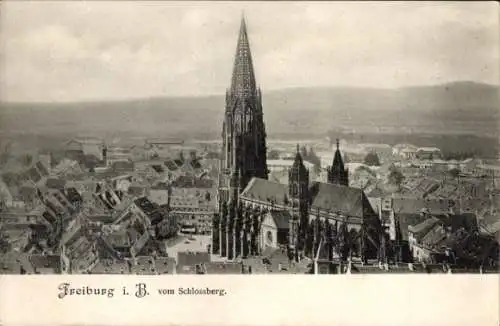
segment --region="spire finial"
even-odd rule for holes
[[[296,146],[296,153],[299,153],[300,149],[299,151],[299,143],[297,143]]]
[[[336,147],[338,151],[339,149],[339,138],[336,138]]]

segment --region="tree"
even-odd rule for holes
[[[331,260],[333,259],[333,231],[332,229],[333,227],[329,220],[326,220],[325,223],[325,243],[327,247],[328,259]]]
[[[346,261],[349,256],[350,250],[351,250],[350,245],[350,239],[348,230],[347,225],[344,221],[340,227],[338,234],[337,249],[337,251],[340,256],[342,261]]]
[[[0,226],[0,254],[4,254],[10,251],[11,247],[11,244],[8,239],[8,235],[4,232],[4,230],[2,226]]]
[[[305,252],[307,256],[313,257],[314,253],[313,254],[314,240],[314,223],[309,223],[306,230],[306,231]]]
[[[453,168],[449,170],[448,173],[451,177],[456,178],[459,176],[460,172],[460,170],[456,168]]]
[[[30,154],[23,154],[20,159],[21,163],[25,166],[30,166],[32,164],[33,160],[33,156]]]
[[[280,158],[279,151],[275,150],[270,150],[268,153],[267,158],[271,160],[278,159]]]
[[[391,165],[390,169],[389,167],[388,183],[394,185],[398,187],[398,189],[400,188],[402,183],[404,179],[404,175],[393,165]]]
[[[2,178],[6,185],[10,187],[11,186],[18,186],[20,185],[22,181],[18,174],[10,172],[9,172],[2,174]]]
[[[371,152],[367,154],[364,159],[364,163],[369,166],[380,166],[380,161],[378,156],[375,152]]]
[[[189,154],[190,155],[190,159],[194,161],[197,159],[197,154],[196,150],[191,150]]]

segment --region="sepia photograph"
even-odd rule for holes
[[[298,275],[384,274],[498,274],[500,258],[499,29],[497,2],[325,2],[25,1],[1,1],[0,14],[0,274],[158,275],[195,274]],[[128,291],[76,287],[63,281],[55,291],[61,298],[76,294],[117,295]],[[189,286],[175,289],[176,294],[225,296],[227,289]]]

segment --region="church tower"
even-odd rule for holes
[[[230,88],[226,92],[226,103],[222,134],[223,143],[219,185],[219,201],[225,201],[232,200],[237,202],[237,198],[232,198],[235,193],[231,189],[231,176],[235,174],[240,176],[239,181],[239,188],[243,190],[252,177],[257,177],[267,179],[268,173],[266,158],[266,135],[263,117],[261,91],[256,85],[252,59],[245,21],[242,17],[234,63]]]
[[[248,37],[246,23],[242,16],[233,68],[230,88],[226,92],[225,111],[222,132],[222,150],[219,171],[218,189],[217,196],[218,212],[213,225],[213,234],[218,233],[220,237],[214,236],[213,253],[219,253],[223,256],[232,257],[232,251],[222,248],[234,231],[234,219],[239,217],[235,216],[237,207],[239,207],[239,195],[253,177],[267,179],[268,173],[266,158],[266,135],[263,115],[261,90],[257,87]],[[229,243],[225,247],[230,248]]]
[[[342,185],[347,186],[349,185],[348,178],[348,170],[344,168],[344,162],[343,162],[339,147],[339,141],[337,138],[336,143],[336,150],[334,156],[332,167],[328,167],[328,183]]]
[[[309,202],[309,172],[303,163],[303,160],[299,151],[299,145],[297,145],[297,151],[294,162],[289,171],[288,180],[288,200],[291,213],[289,232],[289,248],[291,257],[295,257],[298,251],[302,250],[303,244],[299,242],[305,238],[304,230],[308,222]]]

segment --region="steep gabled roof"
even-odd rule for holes
[[[372,209],[370,204],[360,189],[334,184],[315,182],[311,187],[310,192],[313,197],[311,208],[329,211],[333,213],[340,213],[343,215],[355,217],[364,217],[364,209]]]
[[[271,211],[270,213],[273,220],[275,224],[278,229],[289,229],[290,213],[287,211]]]
[[[353,217],[362,217],[373,213],[373,209],[371,205],[361,189],[340,185],[317,182],[313,182],[309,191],[311,195],[312,202],[311,209],[318,209]],[[280,205],[285,205],[284,199],[287,197],[288,190],[286,185],[259,178],[253,178],[248,184],[241,194],[243,198],[274,203]]]
[[[277,204],[284,204],[284,199],[287,193],[287,185],[282,184],[259,178],[252,178],[251,180],[241,194],[241,197],[252,199],[260,201],[266,201],[270,202],[273,201]]]
[[[418,234],[422,233],[420,234],[424,235],[427,232],[437,224],[441,221],[437,218],[432,216],[424,221],[416,225],[412,225],[408,226],[408,230],[413,233]]]

